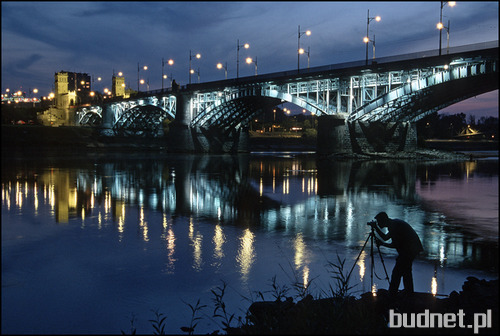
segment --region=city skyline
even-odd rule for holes
[[[6,89],[28,91],[37,88],[40,96],[47,95],[53,90],[54,74],[60,71],[88,73],[93,79],[93,89],[102,92],[104,88],[111,89],[111,75],[122,72],[127,86],[136,91],[138,78],[147,82],[139,85],[141,91],[170,87],[170,81],[174,78],[179,85],[201,82],[225,79],[225,69],[216,68],[218,63],[227,64],[227,79],[253,76],[258,69],[259,74],[297,69],[299,61],[302,68],[312,67],[365,59],[366,45],[363,41],[368,27],[370,39],[376,40],[376,58],[434,49],[439,47],[439,31],[436,27],[440,17],[440,2],[167,2],[20,2],[2,1],[2,94]],[[445,2],[442,11],[445,28],[442,32],[442,52],[446,53],[449,29],[449,47],[498,40],[498,2],[458,2],[453,7]],[[442,113],[474,113],[498,116],[498,89],[444,109]],[[298,41],[307,53],[298,56]],[[373,43],[369,43],[368,58],[373,58]],[[258,60],[258,64],[244,62],[247,57]],[[195,73],[189,78],[190,63]],[[162,71],[169,77],[162,81]],[[201,59],[192,56],[201,53]],[[250,48],[242,47],[247,42]],[[173,66],[167,63],[172,58]]]

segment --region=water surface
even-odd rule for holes
[[[189,325],[191,317],[189,305],[206,305],[196,330],[200,334],[222,329],[220,319],[212,317],[214,307],[212,290],[219,294],[224,282],[227,286],[224,297],[229,312],[242,317],[252,300],[272,299],[282,293],[300,300],[305,284],[309,284],[308,291],[316,297],[329,296],[335,287],[333,264],[344,263],[344,274],[351,272],[352,293],[357,295],[375,288],[388,288],[384,265],[390,275],[396,254],[391,249],[381,248],[382,259],[376,249],[372,268],[369,243],[362,249],[369,232],[367,224],[380,210],[409,222],[420,236],[426,252],[413,264],[416,291],[444,294],[459,290],[468,275],[489,279],[498,277],[498,160],[479,160],[462,162],[340,161],[318,160],[312,153],[257,153],[241,155],[164,155],[155,153],[77,154],[62,153],[37,156],[12,155],[2,159],[2,333],[60,334],[67,333],[112,334],[130,331],[130,319],[139,333],[153,333],[149,319],[154,318],[153,309],[165,313],[168,333],[180,333],[180,327]]]

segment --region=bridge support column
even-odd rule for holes
[[[111,136],[115,135],[114,134],[113,130],[114,118],[114,113],[112,108],[110,104],[108,104],[101,107],[103,108],[102,115],[103,120],[102,123],[100,133],[104,135]]]
[[[175,120],[170,125],[168,137],[168,150],[174,152],[194,152],[195,150],[193,139],[192,131],[189,125],[191,121],[190,94],[184,93],[178,93],[176,96],[176,113]]]
[[[416,150],[417,146],[417,137],[416,124],[408,122],[382,122],[378,121],[372,122],[362,122],[356,121],[348,124],[353,152],[358,153],[368,153],[385,152],[389,153],[400,152],[408,152]]]
[[[347,153],[351,153],[352,149],[349,136],[348,128],[346,124],[345,117],[341,115],[324,115],[319,117],[318,118],[317,149],[317,153],[323,155]]]

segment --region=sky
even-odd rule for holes
[[[366,59],[366,47],[362,39],[366,35],[368,12],[370,18],[380,15],[381,21],[370,20],[369,35],[376,40],[376,58],[439,48],[439,32],[436,27],[440,14],[440,1],[409,2],[405,1],[370,2],[310,1],[273,2],[269,1],[228,2],[162,1],[53,2],[1,1],[2,37],[2,94],[8,89],[27,91],[37,88],[39,97],[53,92],[55,72],[64,71],[88,73],[95,79],[93,89],[102,91],[105,87],[111,89],[111,76],[123,72],[126,84],[136,91],[139,65],[139,78],[148,81],[150,90],[162,89],[162,59],[165,73],[181,85],[189,84],[189,54],[201,53],[201,59],[191,57],[192,68],[198,71],[201,82],[225,79],[225,71],[216,67],[219,62],[227,64],[227,78],[235,78],[237,70],[237,46],[248,43],[251,47],[239,49],[239,77],[254,76],[255,64],[245,64],[246,57],[256,58],[258,74],[297,69],[298,32],[311,31],[311,35],[301,34],[300,43],[302,48],[310,50],[309,59],[311,67]],[[443,10],[443,21],[447,27],[449,19],[450,47],[498,40],[498,1],[458,2],[454,6],[444,5]],[[477,116],[498,116],[498,89],[449,107],[441,111],[445,113],[473,113]],[[300,68],[307,67],[308,55],[300,55]],[[446,49],[447,33],[442,32],[442,49]],[[191,83],[198,83],[198,73],[191,76]],[[170,87],[169,79],[163,81],[164,87]],[[165,64],[168,59],[175,60],[173,65]],[[148,90],[145,83],[140,90]],[[368,57],[372,57],[371,44]],[[149,70],[141,70],[145,64]]]

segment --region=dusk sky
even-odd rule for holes
[[[439,32],[436,28],[440,12],[440,1],[410,2],[315,2],[311,1],[297,2],[119,2],[48,2],[2,1],[2,94],[6,89],[27,91],[34,88],[39,90],[38,97],[53,91],[54,73],[61,71],[82,72],[104,80],[94,83],[94,89],[101,91],[106,87],[110,89],[113,72],[123,72],[127,86],[137,90],[137,65],[148,65],[148,71],[140,70],[140,77],[149,80],[149,90],[162,89],[162,60],[174,59],[174,65],[165,64],[165,74],[171,75],[181,86],[189,82],[189,53],[201,53],[201,59],[192,59],[192,67],[200,72],[201,82],[225,79],[224,71],[216,68],[218,62],[227,63],[229,78],[236,78],[237,41],[251,44],[249,49],[240,48],[239,77],[252,76],[255,72],[255,64],[245,64],[246,57],[257,58],[257,69],[259,74],[297,69],[298,25],[302,31],[310,30],[312,34],[300,36],[301,47],[310,49],[310,67],[365,59],[365,45],[362,40],[366,34],[368,9],[371,17],[381,16],[381,22],[370,21],[370,37],[376,36],[376,58],[439,48]],[[458,1],[454,7],[447,5],[443,7],[443,23],[450,21],[450,47],[498,40],[498,1],[485,2],[481,1],[465,2]],[[479,116],[498,116],[498,90],[491,92],[448,107],[442,113],[473,113]],[[302,55],[300,61],[301,68],[307,67],[307,55]],[[443,30],[442,45],[446,49],[447,35]],[[195,84],[199,77],[196,73],[190,80]],[[165,80],[164,87],[170,87],[170,80]],[[148,88],[143,84],[141,91]]]

